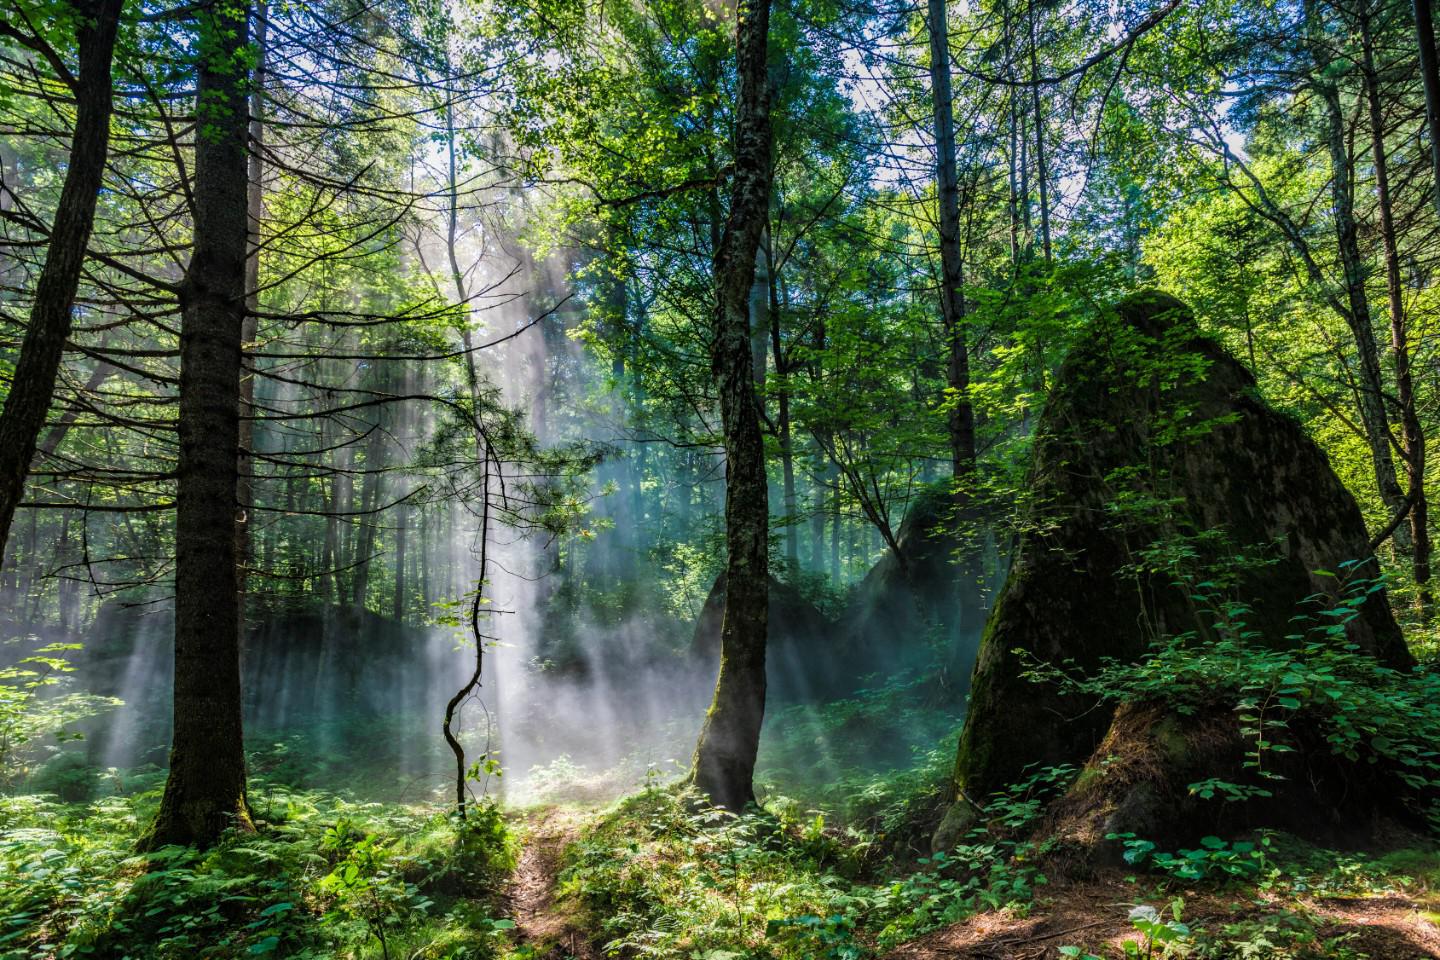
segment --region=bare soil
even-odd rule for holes
[[[1046,960],[1063,957],[1058,948],[1071,944],[1102,957],[1122,957],[1122,942],[1138,938],[1127,916],[1142,892],[1117,876],[1054,886],[1041,891],[1028,915],[992,910],[907,944],[887,954],[885,960]],[[1324,921],[1319,932],[1322,939],[1343,938],[1343,947],[1376,960],[1417,960],[1440,957],[1440,931],[1429,917],[1438,905],[1433,897],[1318,898],[1285,903],[1208,894],[1187,897],[1182,920],[1192,927],[1218,934],[1226,924],[1260,919],[1286,908],[1306,907]],[[1156,904],[1157,898],[1144,898],[1144,902]],[[1322,947],[1314,955],[1327,956]]]
[[[574,816],[556,808],[547,808],[528,817],[522,840],[522,852],[507,891],[519,943],[533,948],[536,960],[601,960],[601,954],[590,942],[575,913],[556,898],[556,885],[565,846],[575,838],[579,823]]]

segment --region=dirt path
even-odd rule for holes
[[[522,851],[507,892],[519,942],[534,949],[536,960],[601,960],[601,955],[590,943],[586,932],[578,925],[576,917],[561,904],[556,903],[555,891],[563,850],[578,832],[578,820],[574,815],[555,808],[547,808],[528,816],[522,838]]]
[[[902,946],[886,956],[885,960],[1045,960],[1061,957],[1059,946],[1079,945],[1104,957],[1121,956],[1123,941],[1137,938],[1127,916],[1137,894],[1134,887],[1117,880],[1057,885],[1041,893],[1028,917],[1004,911],[986,912]],[[1303,903],[1323,921],[1319,931],[1322,939],[1341,938],[1345,947],[1376,960],[1426,960],[1440,957],[1440,932],[1426,914],[1436,906],[1425,898],[1387,897],[1348,899],[1317,898]],[[1280,906],[1237,901],[1241,898],[1209,894],[1187,897],[1184,920],[1193,926],[1214,932],[1241,920],[1260,920],[1277,912]]]

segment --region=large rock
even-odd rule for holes
[[[1156,638],[1202,628],[1191,595],[1153,546],[1180,537],[1193,555],[1178,562],[1195,570],[1214,560],[1236,576],[1225,592],[1253,608],[1249,622],[1267,643],[1286,644],[1298,600],[1334,591],[1335,580],[1314,572],[1370,557],[1367,532],[1356,503],[1322,453],[1296,422],[1266,405],[1246,369],[1214,342],[1199,335],[1188,307],[1164,294],[1148,292],[1129,297],[1098,322],[1065,362],[1038,426],[1030,484],[1031,505],[1009,575],[983,635],[955,770],[958,802],[936,842],[947,842],[961,828],[968,803],[1021,778],[1027,767],[1083,763],[1107,735],[1114,712],[1022,678],[1028,658],[1091,672],[1106,658],[1138,659]],[[1387,664],[1406,667],[1413,662],[1382,593],[1349,626],[1349,639]],[[1238,554],[1266,562],[1248,566],[1226,560]]]
[[[769,605],[766,654],[767,694],[772,701],[811,700],[831,694],[844,685],[851,663],[838,641],[838,632],[834,624],[793,586],[771,577],[769,585]],[[691,648],[697,675],[712,680],[719,658],[727,575],[722,571],[712,586],[695,624]]]
[[[989,607],[991,578],[1004,564],[974,505],[961,516],[948,482],[923,489],[909,504],[896,536],[898,551],[888,549],[856,587],[840,621],[853,679],[872,674],[890,676],[914,668],[938,669],[947,674],[939,679],[957,700],[963,695]]]

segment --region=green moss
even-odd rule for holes
[[[1184,727],[1179,718],[1167,715],[1152,726],[1150,732],[1166,761],[1172,764],[1180,764],[1189,756],[1190,748]]]

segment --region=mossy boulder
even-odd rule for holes
[[[1098,319],[1066,359],[1037,427],[1025,522],[1009,573],[981,640],[954,776],[957,796],[980,800],[1036,767],[1086,763],[1109,732],[1115,710],[1023,676],[1035,662],[1091,673],[1107,659],[1136,660],[1158,638],[1206,628],[1185,575],[1221,578],[1213,589],[1250,608],[1249,623],[1261,643],[1289,645],[1297,603],[1306,597],[1334,593],[1337,580],[1324,574],[1347,562],[1373,562],[1367,531],[1356,502],[1299,423],[1265,404],[1250,373],[1214,341],[1200,335],[1188,307],[1166,294],[1150,291],[1131,296]],[[1406,668],[1413,663],[1382,591],[1348,624],[1348,640],[1387,665]],[[943,843],[968,820],[963,800],[951,815]]]
[[[1040,832],[1054,841],[1058,850],[1079,851],[1089,863],[1121,864],[1123,844],[1111,837],[1134,836],[1169,851],[1193,845],[1207,834],[1227,836],[1258,827],[1278,829],[1335,847],[1371,842],[1396,827],[1424,827],[1402,800],[1409,793],[1387,765],[1369,762],[1373,757],[1346,758],[1333,750],[1313,717],[1300,716],[1286,727],[1286,752],[1265,751],[1265,790],[1231,798],[1216,794],[1219,788],[1194,789],[1200,782],[1254,783],[1255,743],[1230,703],[1216,703],[1181,718],[1164,702],[1126,703],[1117,708],[1105,736],[1067,791],[1049,808]]]

